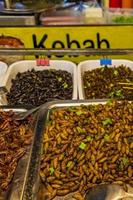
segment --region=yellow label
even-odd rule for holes
[[[10,36],[18,38],[23,42],[25,47],[28,48],[53,48],[55,49],[60,48],[64,49],[65,48],[95,48],[93,49],[101,48],[99,49],[105,48],[103,49],[110,48],[133,48],[133,26],[63,26],[55,27],[49,26],[51,27],[1,27],[0,29],[0,33],[1,35]],[[76,57],[72,56],[63,56],[65,57],[52,56],[52,59],[59,58],[67,59],[78,62],[82,60],[88,59],[88,57],[84,56],[80,56]]]

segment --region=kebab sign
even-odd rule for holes
[[[125,25],[113,26],[109,25],[105,26],[99,25],[101,26],[62,26],[32,27],[1,27],[0,30],[0,34],[6,36],[10,36],[16,38],[18,38],[21,42],[21,46],[23,42],[23,47],[30,48],[51,48],[55,49],[74,48],[85,48],[87,49],[92,48],[97,49],[97,48],[101,49],[116,48],[133,48],[133,26],[123,26]],[[57,58],[62,57],[66,59],[74,60],[79,61],[86,59],[88,59],[88,57],[82,56],[52,56],[53,59],[59,57]],[[1,46],[1,41],[0,44]]]
[[[60,40],[61,39],[51,41],[51,48],[55,49],[60,48],[64,49],[65,48],[82,48],[80,47],[87,48],[97,48],[101,49],[102,47],[109,48],[110,48],[110,44],[108,40],[104,38],[101,38],[100,33],[96,33],[95,36],[95,40],[97,41],[95,41],[92,39],[87,38],[82,41],[83,42],[78,41],[78,39],[73,39],[71,38],[71,34],[67,33],[64,35],[65,39],[64,41]],[[49,41],[49,36],[48,34],[44,34],[40,40],[38,41],[37,35],[33,34],[32,36],[33,42],[34,47],[37,48],[46,48],[45,43],[46,43],[48,39]]]

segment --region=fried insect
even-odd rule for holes
[[[83,82],[85,97],[85,99],[94,99],[113,98],[120,99],[133,100],[133,94],[132,90],[127,89],[122,85],[118,82],[131,83],[133,82],[133,69],[132,71],[129,67],[122,65],[121,65],[117,67],[109,67],[105,66],[104,68],[102,67],[97,68],[92,70],[85,71],[83,75]],[[117,135],[116,138],[118,137]]]
[[[41,171],[40,176],[46,188],[49,183],[53,190],[56,190],[56,195],[63,196],[76,191],[81,192],[73,198],[78,199],[82,199],[83,194],[88,190],[97,185],[104,184],[116,183],[126,188],[126,184],[133,186],[132,178],[133,174],[133,150],[132,146],[133,140],[133,102],[121,101],[123,102],[112,101],[111,103],[87,106],[74,107],[58,109],[53,112],[50,117],[52,123],[47,125],[46,130],[48,141],[47,139],[48,146],[46,153],[44,144],[44,149],[41,162]],[[46,144],[46,137],[43,143]]]
[[[11,181],[15,172],[19,159],[24,155],[27,149],[27,147],[31,142],[32,135],[32,131],[28,124],[28,121],[29,121],[30,124],[30,120],[20,121],[22,122],[15,121],[14,118],[15,113],[12,111],[4,112],[6,111],[0,111],[0,190],[4,191],[8,188],[9,184]]]

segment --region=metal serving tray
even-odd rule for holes
[[[0,200],[21,200],[23,192],[25,180],[25,175],[26,177],[28,163],[30,156],[31,145],[29,145],[27,151],[23,157],[19,160],[15,173],[13,179],[9,185],[7,191],[0,193]],[[6,106],[0,106],[0,110],[4,110],[6,112],[10,110],[11,110],[16,113],[20,113],[25,112],[29,109],[27,108],[14,107]]]
[[[41,182],[39,175],[40,162],[40,158],[42,149],[43,139],[44,129],[46,125],[49,120],[49,116],[52,109],[59,109],[64,107],[68,107],[85,105],[87,105],[85,106],[94,104],[96,105],[101,104],[105,104],[107,103],[107,99],[102,99],[104,100],[73,100],[59,101],[55,101],[47,103],[43,105],[42,106],[38,114],[37,124],[36,127],[34,139],[32,148],[31,159],[29,165],[26,181],[23,198],[21,199],[26,200],[41,200],[37,198],[37,196]],[[56,200],[66,200],[70,199],[72,200],[72,197],[68,195],[67,194],[67,198],[63,197],[58,197],[54,199]],[[42,199],[45,200],[45,199],[46,198]]]
[[[29,163],[29,167],[27,171],[27,175],[25,185],[23,196],[22,200],[45,200],[45,199],[43,196],[42,199],[38,198],[39,187],[42,186],[41,181],[39,176],[40,164],[40,159],[42,148],[43,143],[43,139],[44,129],[49,119],[50,114],[53,109],[58,109],[62,108],[67,107],[86,105],[91,105],[106,104],[108,100],[107,99],[104,99],[100,100],[73,100],[59,101],[55,101],[47,103],[43,105],[42,106],[38,114],[34,139],[32,148],[31,153],[31,158]],[[57,197],[53,199],[55,200],[73,200],[72,196],[74,193],[72,195],[72,193],[62,197]],[[43,191],[44,196],[46,191],[44,187],[43,187],[42,191]],[[133,187],[131,191],[133,192]],[[124,200],[126,198],[122,199]]]

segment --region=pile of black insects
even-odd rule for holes
[[[22,73],[18,73],[15,78],[16,79],[12,79],[12,82],[10,90],[7,94],[7,99],[9,104],[12,105],[21,105],[34,106],[38,106],[45,103],[46,102],[58,99],[62,100],[71,99],[72,99],[73,87],[73,82],[71,73],[68,72],[63,70],[57,70],[53,69],[40,71],[35,71],[33,68],[31,71],[27,71]]]

